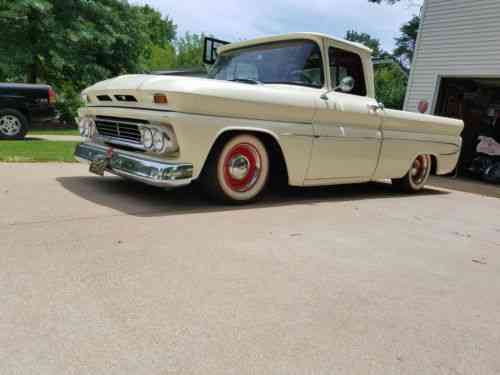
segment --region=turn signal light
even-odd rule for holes
[[[154,103],[159,104],[168,104],[168,99],[166,95],[162,94],[155,94],[154,97]]]

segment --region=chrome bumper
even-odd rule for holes
[[[190,183],[192,179],[193,167],[191,164],[175,163],[147,159],[141,155],[134,155],[117,149],[113,149],[111,154],[108,153],[109,147],[88,143],[82,143],[77,146],[74,155],[77,160],[84,163],[89,163],[97,159],[107,159],[107,165],[106,171],[119,176],[139,181],[151,185],[165,188],[182,186]]]

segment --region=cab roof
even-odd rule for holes
[[[274,42],[297,39],[303,39],[317,41],[320,45],[323,40],[331,41],[340,46],[350,47],[350,49],[354,49],[361,54],[371,54],[372,50],[362,44],[345,40],[346,39],[337,38],[326,34],[310,32],[302,32],[298,33],[291,33],[268,37],[262,37],[240,42],[233,43],[223,46],[218,49],[218,53],[223,53],[231,50],[236,49]]]

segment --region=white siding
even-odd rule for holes
[[[500,77],[500,0],[425,0],[422,14],[423,18],[419,33],[416,50],[405,101],[405,109],[409,111],[416,111],[419,100],[428,100],[432,105],[432,111],[437,98],[439,78],[444,77]]]

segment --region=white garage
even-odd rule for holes
[[[464,119],[465,127],[463,134],[464,145],[459,168],[460,173],[470,174],[475,160],[481,154],[476,151],[481,136],[488,138],[492,146],[490,154],[493,163],[497,160],[494,142],[498,143],[498,153],[500,158],[500,0],[426,0],[422,9],[422,19],[404,107],[409,111],[418,111]]]

